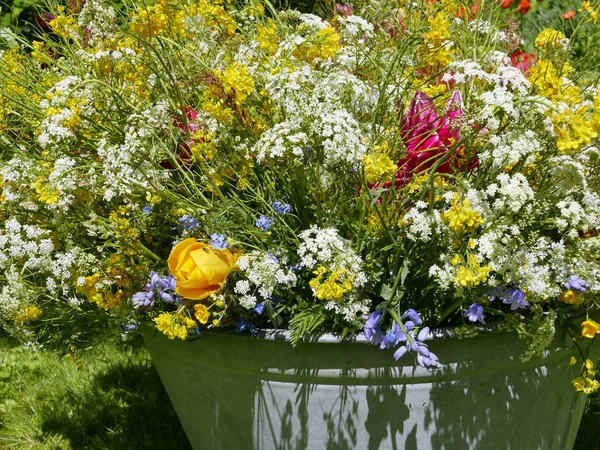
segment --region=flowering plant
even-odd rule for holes
[[[21,41],[1,54],[0,77],[1,158],[0,163],[0,319],[7,330],[33,343],[58,335],[80,340],[93,321],[111,320],[127,331],[148,320],[170,338],[186,338],[211,328],[255,332],[262,328],[291,328],[293,344],[308,333],[330,330],[346,335],[361,332],[396,359],[412,352],[421,366],[437,366],[443,355],[432,355],[424,341],[430,326],[460,325],[467,335],[479,323],[501,319],[530,343],[525,358],[541,354],[567,316],[595,307],[600,289],[600,194],[600,150],[594,146],[600,129],[600,93],[596,77],[568,51],[577,38],[549,28],[525,45],[502,2],[480,2],[467,9],[459,0],[355,3],[337,6],[326,19],[251,2],[239,7],[203,0],[190,4],[167,0],[118,11],[100,0],[87,0],[83,6],[57,7],[46,14],[48,31],[31,44]],[[585,362],[575,387],[589,392],[598,386],[592,366]],[[600,325],[588,317],[577,332],[590,339],[600,332]]]

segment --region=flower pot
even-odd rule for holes
[[[285,332],[266,332],[259,338],[233,334],[209,334],[198,339],[180,342],[148,330],[144,336],[145,342],[190,441],[195,449],[291,449],[420,449],[452,450],[469,449],[572,449],[585,404],[585,396],[572,388],[571,379],[578,376],[581,359],[573,350],[571,340],[560,331],[543,357],[524,362],[520,359],[524,346],[515,333],[491,332],[468,339],[444,338],[431,340],[429,347],[440,357],[441,367],[431,372],[421,368],[408,355],[397,362],[392,358],[392,351],[380,351],[360,337],[353,341],[342,341],[329,334],[315,341],[300,343],[296,352],[290,345]],[[597,360],[600,348],[593,339],[581,343],[591,359]],[[574,355],[579,359],[577,365],[569,366],[569,358]]]

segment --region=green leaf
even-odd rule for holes
[[[381,288],[380,295],[380,296],[385,299],[383,300],[390,301],[394,293],[393,287],[387,284],[383,284]]]
[[[285,321],[284,320],[280,315],[279,311],[276,310],[273,306],[271,302],[265,302],[265,309],[268,317],[271,322],[276,328],[280,328],[284,325]]]
[[[326,315],[322,306],[314,306],[295,315],[290,321],[291,333],[291,345],[296,349],[299,340],[307,334],[316,330],[326,319]]]
[[[403,265],[401,269],[401,273],[400,284],[403,286],[407,276],[410,270],[410,262],[407,258],[403,261]]]

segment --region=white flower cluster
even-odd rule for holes
[[[30,294],[28,290],[22,282],[22,279],[19,271],[16,266],[12,265],[4,272],[4,281],[1,276],[2,286],[0,289],[0,319],[7,319],[14,318],[20,313],[27,301]]]
[[[362,42],[373,37],[374,31],[374,26],[361,17],[355,15],[351,15],[345,18],[341,17],[338,19],[342,29],[342,37],[346,40],[354,40],[358,39]]]
[[[79,14],[78,23],[79,27],[86,30],[89,34],[89,44],[94,45],[98,42],[110,38],[117,29],[117,23],[115,10],[106,2],[102,0],[87,0]]]
[[[35,179],[33,172],[33,163],[30,161],[16,157],[5,163],[0,169],[0,175],[4,183],[2,188],[5,202],[17,202],[25,199],[23,193],[18,190],[13,190],[11,185],[19,186],[20,185],[31,185]],[[31,208],[23,208],[27,210]],[[21,202],[21,207],[24,207]]]
[[[336,312],[349,322],[354,322],[363,315],[368,314],[370,301],[366,299],[359,299],[356,291],[367,283],[367,277],[364,271],[362,258],[352,249],[350,241],[341,237],[336,229],[332,228],[321,229],[314,225],[299,234],[301,242],[297,252],[302,266],[311,270],[319,266],[324,267],[330,271],[345,271],[345,277],[351,277],[353,290],[344,296],[342,300],[330,300],[325,302],[325,307]]]
[[[488,139],[492,147],[479,155],[482,162],[490,163],[493,168],[503,168],[506,166],[511,166],[519,162],[526,164],[532,164],[535,160],[535,154],[541,150],[540,142],[537,140],[535,132],[531,130],[527,130],[524,132],[509,132],[498,135],[493,135]]]
[[[497,109],[501,109],[515,120],[519,120],[522,113],[520,108],[515,105],[515,101],[521,99],[529,92],[530,84],[519,69],[511,65],[510,60],[504,53],[496,52],[488,56],[486,63],[489,67],[485,68],[477,62],[470,60],[466,60],[452,63],[448,66],[448,70],[442,78],[443,81],[461,84],[480,79],[489,85],[490,89],[480,94],[479,97],[484,104],[477,116],[478,123],[483,124],[491,131],[495,131],[501,125],[496,115]]]
[[[406,236],[413,241],[429,242],[431,240],[432,234],[441,224],[441,219],[439,211],[436,210],[430,211],[426,203],[422,201],[417,201],[405,215],[403,219],[403,223],[405,227]]]
[[[297,278],[294,272],[290,269],[285,267],[285,261],[280,261],[269,252],[253,255],[249,254],[241,256],[238,260],[237,265],[247,278],[237,282],[234,288],[235,293],[241,295],[240,303],[244,308],[249,309],[253,308],[257,302],[257,297],[253,294],[257,292],[260,297],[264,300],[270,300],[274,290],[277,287],[292,287],[296,284]]]
[[[167,129],[173,121],[166,103],[160,102],[141,113],[131,115],[126,126],[125,135],[123,142],[111,145],[104,139],[100,140],[97,148],[98,156],[103,160],[104,192],[104,198],[108,201],[118,195],[124,195],[131,194],[135,188],[150,191],[161,185],[168,173],[157,168],[157,164],[162,156],[166,154],[164,148],[156,137],[156,133]]]
[[[48,232],[43,230],[36,226],[26,225],[21,225],[14,217],[4,223],[4,230],[0,229],[0,268],[5,268],[15,260],[25,260],[25,267],[32,269],[37,269],[46,267],[51,264],[50,255],[54,248],[52,241],[47,238]]]
[[[513,213],[527,213],[531,212],[532,205],[531,203],[534,197],[534,192],[524,174],[518,173],[511,175],[502,172],[497,178],[498,183],[493,183],[488,186],[486,191],[489,197],[494,197],[491,207],[493,211],[497,214],[507,210]]]
[[[46,286],[52,294],[57,294],[59,286],[63,295],[69,295],[71,288],[71,281],[75,270],[84,271],[98,263],[92,255],[87,253],[77,246],[65,252],[53,253],[55,249],[53,242],[49,237],[49,232],[40,228],[39,226],[19,223],[14,217],[4,223],[4,229],[0,229],[0,269],[5,270],[4,278],[9,278],[7,274],[17,266],[22,266],[23,270],[31,271],[46,276]]]
[[[333,70],[325,77],[322,72],[313,71],[308,64],[294,73],[283,70],[267,79],[267,89],[273,100],[277,102],[288,119],[277,124],[264,134],[251,150],[258,160],[263,161],[287,155],[306,161],[306,153],[304,149],[309,145],[322,148],[325,166],[332,167],[344,163],[356,168],[362,164],[362,158],[367,149],[361,138],[364,134],[359,123],[354,116],[344,105],[348,103],[355,105],[359,111],[370,109],[376,104],[377,98],[372,89],[368,89],[364,83],[345,71]]]
[[[81,126],[85,126],[87,117],[91,117],[95,112],[93,105],[93,91],[88,87],[82,84],[82,80],[75,76],[67,76],[58,82],[46,93],[46,97],[40,103],[40,107],[45,111],[47,116],[41,124],[41,131],[38,137],[38,142],[42,148],[47,149],[75,138],[73,127],[81,121]],[[70,105],[75,99],[77,106]]]

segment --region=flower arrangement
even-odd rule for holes
[[[118,9],[98,0],[46,12],[39,38],[30,44],[16,37],[14,46],[2,52],[0,68],[0,118],[2,154],[0,161],[0,319],[6,330],[35,345],[60,336],[80,345],[89,330],[117,323],[126,332],[146,321],[170,338],[186,339],[211,328],[255,333],[262,328],[291,328],[293,344],[311,332],[361,333],[396,359],[412,353],[422,367],[436,367],[444,356],[431,354],[424,340],[432,326],[458,325],[463,335],[471,335],[479,323],[497,319],[529,342],[526,358],[542,353],[561,324],[575,313],[590,311],[598,304],[600,285],[600,150],[595,146],[600,128],[600,92],[595,73],[569,51],[579,34],[548,28],[524,44],[506,8],[511,2],[479,2],[471,8],[456,0],[378,2],[368,1],[334,7],[326,19],[293,11],[277,11],[268,3],[181,2],[168,0]],[[582,354],[582,373],[573,386],[588,393],[598,388],[593,363]],[[576,333],[594,339],[600,327],[588,314]],[[598,10],[586,1],[583,15],[593,28]]]

